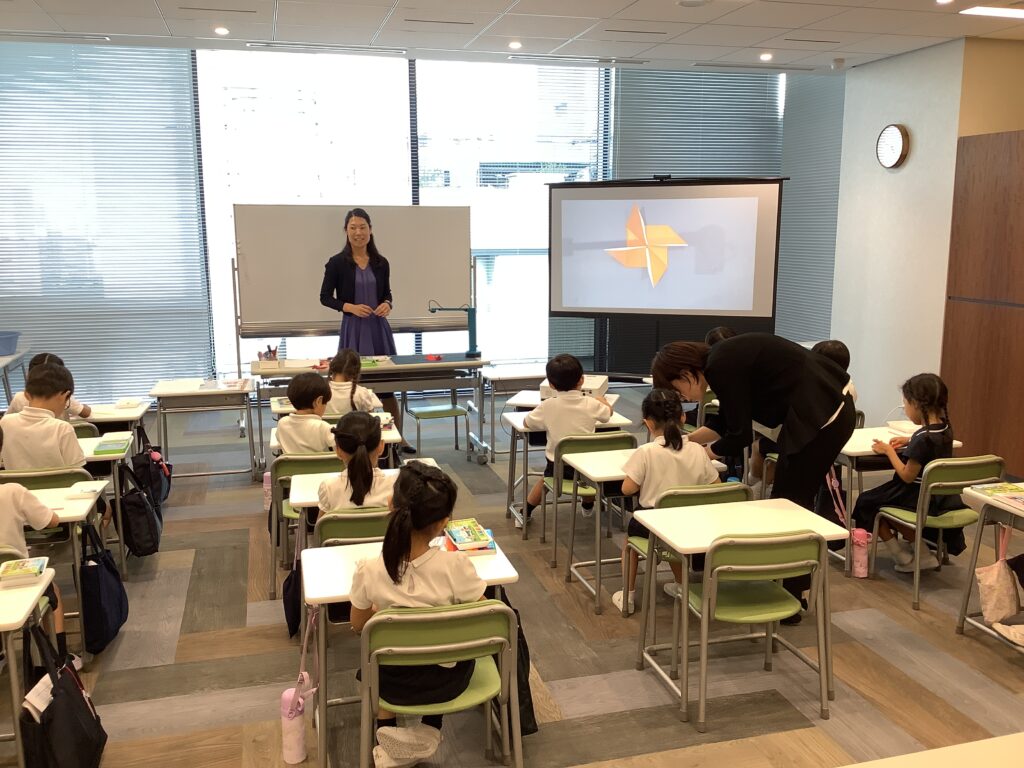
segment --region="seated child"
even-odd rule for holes
[[[29,554],[23,528],[27,525],[36,530],[56,527],[60,524],[57,515],[53,513],[22,485],[15,483],[2,483],[0,487],[0,546],[16,550],[20,558],[28,558]],[[67,654],[66,636],[64,626],[64,613],[59,590],[53,581],[44,594],[48,597],[53,610],[53,620],[60,658],[65,658]],[[4,445],[4,429],[0,425],[0,452]]]
[[[64,366],[55,364],[39,364],[28,373],[25,390],[28,405],[18,413],[5,415],[2,421],[6,436],[0,460],[5,469],[19,471],[85,466],[86,461],[73,427],[59,417],[66,411],[74,388],[73,376]]]
[[[922,427],[908,437],[894,437],[888,442],[875,440],[872,447],[875,453],[887,456],[895,471],[891,480],[876,488],[864,492],[858,497],[853,515],[856,525],[870,531],[881,507],[886,506],[915,510],[921,490],[921,475],[925,466],[934,459],[952,457],[953,432],[947,418],[948,391],[943,381],[935,374],[926,373],[913,376],[902,384],[904,408],[909,419]],[[895,570],[905,574],[913,571],[913,552],[914,528],[883,519],[879,524],[878,535],[895,561]],[[933,498],[930,514],[935,515],[964,506],[958,495]],[[944,540],[951,555],[956,555],[966,549],[962,529],[944,531]],[[940,565],[935,554],[926,547],[921,556],[921,570],[936,569]],[[906,541],[900,543],[897,533],[902,533]]]
[[[295,376],[288,385],[287,396],[295,409],[295,413],[282,418],[277,428],[277,437],[283,454],[304,454],[330,452],[334,447],[334,437],[332,433],[332,426],[321,418],[332,396],[330,387],[325,379],[317,373],[307,372]]]
[[[545,454],[547,461],[543,476],[550,479],[554,474],[555,448],[561,439],[568,436],[594,434],[598,423],[606,423],[612,417],[612,407],[604,397],[597,396],[589,397],[582,393],[584,378],[582,365],[576,357],[568,354],[554,356],[546,365],[546,374],[548,382],[557,392],[555,396],[545,400],[525,417],[524,424],[529,429],[546,431],[546,443]],[[529,521],[534,509],[541,503],[544,484],[542,479],[536,483],[528,494],[525,516]],[[563,466],[563,478],[572,479],[573,471],[571,467]],[[593,503],[584,503],[584,509],[592,509]],[[522,527],[517,519],[516,527]]]
[[[386,473],[378,467],[378,461],[385,447],[381,437],[381,422],[376,416],[357,411],[344,415],[334,428],[335,452],[345,465],[345,469],[335,477],[321,483],[319,489],[319,509],[320,515],[336,510],[363,507],[387,507],[391,496],[396,477],[394,472]]]
[[[66,421],[73,417],[88,418],[92,412],[90,407],[71,397],[67,408],[58,417]],[[41,353],[34,356],[29,363],[29,372],[38,365],[47,364],[53,364],[64,366],[64,361],[58,356],[48,353]],[[14,395],[7,409],[6,414],[13,414],[19,412],[29,405],[27,394],[23,391]]]
[[[682,402],[677,392],[666,389],[653,389],[642,402],[642,417],[652,440],[638,448],[624,466],[626,477],[622,482],[622,491],[626,496],[639,493],[640,508],[653,509],[661,494],[674,487],[712,484],[720,482],[719,475],[703,446],[688,441],[681,433],[679,426],[682,415]],[[623,573],[626,581],[627,613],[634,612],[635,588],[638,565],[638,555],[624,546],[622,556]],[[649,537],[649,530],[633,517],[629,522],[627,536]],[[623,590],[613,594],[613,603],[621,612],[623,603]],[[677,583],[681,582],[681,563],[670,562]]]
[[[331,361],[329,369],[329,383],[332,395],[325,411],[325,416],[343,415],[353,411],[371,412],[382,408],[382,403],[372,390],[358,385],[361,369],[361,359],[358,353],[351,349],[341,349]]]
[[[393,607],[422,608],[475,602],[483,597],[485,586],[468,556],[431,547],[429,542],[443,533],[455,507],[458,489],[453,481],[438,469],[413,460],[400,470],[390,505],[392,513],[380,557],[359,563],[353,577],[351,593],[353,631],[360,632],[376,611]],[[475,660],[467,660],[452,665],[381,666],[379,676],[380,696],[387,701],[408,706],[447,701],[465,692],[475,668]],[[376,768],[397,768],[430,759],[441,743],[442,715],[425,716],[416,726],[398,728],[395,714],[382,708],[378,713],[377,746],[373,751]]]

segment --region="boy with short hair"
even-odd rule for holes
[[[611,417],[614,409],[603,396],[585,396],[582,391],[584,377],[582,365],[575,356],[567,354],[560,354],[551,359],[546,366],[547,381],[556,391],[556,395],[545,400],[525,417],[524,425],[531,430],[545,430],[547,435],[545,453],[547,461],[544,473],[545,478],[554,477],[555,447],[562,438],[573,435],[594,434],[598,423],[606,423]],[[525,518],[529,519],[533,511],[541,503],[544,485],[542,480],[536,483],[528,495]],[[563,466],[563,477],[571,480],[573,471],[571,467]],[[584,507],[592,508],[592,501]]]
[[[320,374],[307,372],[294,377],[287,388],[287,395],[296,412],[281,419],[277,429],[277,437],[283,454],[301,454],[333,452],[335,443],[332,431],[332,425],[322,419],[327,403],[331,400],[332,394],[329,384]]]
[[[4,416],[2,420],[6,438],[0,457],[0,462],[6,470],[33,470],[84,466],[86,461],[72,425],[60,418],[67,408],[74,389],[74,381],[70,372],[62,365],[47,363],[39,365],[29,371],[25,388],[28,404],[21,412]]]
[[[71,397],[67,408],[57,417],[67,421],[73,417],[88,418],[92,412],[90,407]],[[31,358],[28,368],[29,372],[39,365],[48,364],[65,365],[64,361],[56,355],[49,353],[40,353]],[[19,412],[29,405],[26,392],[22,391],[15,394],[11,400],[5,413],[14,414]]]

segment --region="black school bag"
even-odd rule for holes
[[[119,465],[121,493],[121,509],[124,543],[130,553],[136,556],[146,556],[158,552],[162,533],[162,518],[157,512],[136,473],[123,465]]]
[[[149,496],[150,503],[157,514],[162,516],[162,505],[170,493],[173,466],[163,460],[160,447],[152,445],[143,426],[139,424],[136,429],[136,444],[141,447],[141,451],[131,457],[132,470],[136,475],[139,487]]]

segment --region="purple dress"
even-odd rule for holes
[[[350,348],[362,355],[396,355],[396,349],[391,329],[387,319],[373,315],[363,318],[351,314],[343,315],[340,331],[339,349]],[[356,267],[354,304],[363,304],[375,309],[377,305],[377,292],[376,279],[372,269]]]

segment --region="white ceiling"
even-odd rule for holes
[[[514,54],[615,60],[620,65],[664,69],[690,66],[827,72],[836,58],[849,67],[969,35],[1024,40],[1024,24],[1012,20],[958,15],[958,11],[982,0],[958,0],[946,6],[931,0],[711,0],[694,8],[669,0],[0,0],[0,39],[88,41],[119,44],[209,48],[243,48],[261,42],[405,49],[407,57],[506,61]],[[217,25],[229,28],[230,36],[221,39],[212,32]],[[768,51],[774,55],[771,64],[762,64],[758,57]],[[512,40],[523,43],[518,53],[507,48]],[[1011,0],[996,0],[990,4],[1010,5]]]

